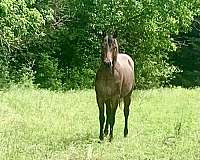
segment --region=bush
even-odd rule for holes
[[[23,0],[18,1],[14,0],[9,1],[5,0],[0,3],[0,60],[2,72],[0,74],[0,80],[3,85],[10,81],[17,83],[22,80],[27,71],[26,68],[30,69],[33,74],[32,82],[42,88],[59,89],[65,87],[62,89],[92,88],[95,74],[99,64],[101,41],[100,33],[104,30],[109,32],[118,31],[118,39],[121,52],[125,52],[134,58],[135,62],[136,78],[137,88],[149,88],[162,86],[170,80],[178,70],[177,67],[169,62],[169,55],[177,49],[176,42],[171,38],[180,33],[189,31],[193,19],[197,14],[199,10],[200,2],[184,0],[180,1],[175,0],[157,1],[159,0],[145,1],[139,1],[133,0],[131,1],[117,0],[106,1],[102,0],[97,1],[87,0],[80,1],[78,0],[67,1],[63,0],[55,1],[49,0],[45,1]]]
[[[66,78],[67,76],[64,86],[64,88],[69,89],[81,89],[88,88],[88,89],[93,87],[94,86],[95,72],[93,70],[84,68],[83,69],[79,68],[75,67],[77,68],[69,69],[67,70],[67,74]]]

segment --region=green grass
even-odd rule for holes
[[[200,96],[200,88],[189,90],[180,88],[166,89],[168,88],[143,91],[135,91],[134,94],[129,117],[129,134],[127,138],[123,138],[124,119],[122,107],[117,109],[116,122],[114,128],[114,139],[111,144],[106,138],[100,145],[98,142],[99,131],[98,110],[96,103],[94,90],[74,91],[69,91],[65,93],[40,90],[17,88],[13,88],[4,92],[0,91],[0,159],[26,160],[31,159],[42,159],[56,160],[69,159],[95,159],[110,160],[114,159],[153,160],[195,160],[200,159],[199,154],[199,123],[200,114],[199,110]]]

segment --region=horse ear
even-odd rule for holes
[[[104,38],[106,36],[106,32],[104,31],[98,31],[100,32],[96,32],[96,36],[100,39],[100,38]]]
[[[117,38],[117,31],[114,31],[113,34],[113,38]]]
[[[102,37],[103,39],[106,35],[106,31],[104,31],[106,30],[102,31]]]

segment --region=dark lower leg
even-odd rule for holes
[[[124,112],[125,122],[124,133],[124,137],[126,137],[128,133],[128,121],[129,111],[129,107],[125,107],[127,108],[124,108]]]
[[[108,133],[108,129],[110,122],[110,109],[111,111],[110,105],[110,101],[107,101],[106,104],[106,123],[104,131],[104,133],[107,137]]]
[[[100,140],[103,140],[103,128],[105,119],[104,115],[100,113],[99,117],[100,125],[100,135],[99,136]]]
[[[104,114],[104,105],[102,104],[98,104],[99,106],[99,115],[100,129],[100,135],[99,136],[100,140],[103,140],[104,136],[103,138],[103,131],[105,119]]]
[[[131,97],[125,97],[124,100],[124,111],[125,123],[124,132],[124,136],[125,138],[128,134],[128,122],[129,110],[129,106],[131,101]]]
[[[113,138],[113,129],[115,122],[115,116],[118,103],[117,102],[115,103],[114,104],[111,109],[110,120],[110,142]]]
[[[111,114],[110,127],[110,142],[113,138],[113,129],[115,122],[115,114],[113,113]]]

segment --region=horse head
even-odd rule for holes
[[[104,32],[103,36],[102,45],[102,57],[101,55],[103,65],[104,65],[108,68],[112,70],[113,70],[115,63],[116,62],[118,53],[119,53],[118,44],[116,37],[117,37],[116,34],[110,35],[112,34],[105,34]]]

